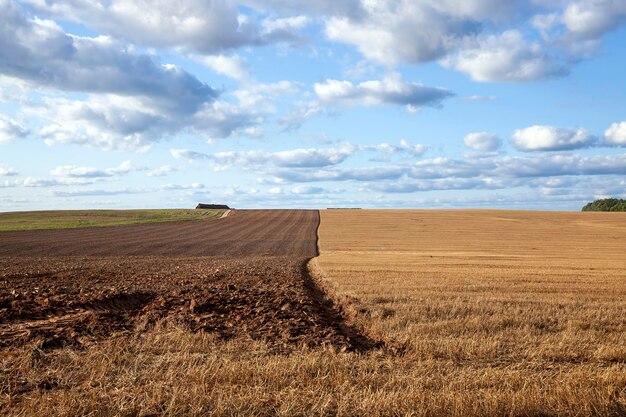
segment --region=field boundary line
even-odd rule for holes
[[[356,313],[355,300],[351,300],[347,297],[339,297],[336,287],[324,274],[318,262],[321,253],[319,245],[319,230],[321,223],[321,217],[318,210],[318,223],[315,231],[316,237],[316,256],[308,259],[303,263],[302,276],[306,287],[309,291],[312,298],[320,308],[322,314],[333,319],[340,330],[350,342],[352,350],[361,353],[379,349],[385,353],[397,356],[403,355],[407,351],[407,346],[373,337],[366,330],[355,322]]]

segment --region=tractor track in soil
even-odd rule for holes
[[[88,346],[112,335],[140,333],[160,319],[172,320],[194,331],[209,331],[224,339],[243,337],[266,341],[273,352],[289,352],[302,346],[361,352],[383,347],[383,343],[372,340],[348,324],[341,313],[308,272],[307,263],[318,254],[317,231],[320,221],[319,212],[311,210],[237,210],[221,220],[77,229],[0,232],[0,348],[32,344],[44,349],[68,346]]]

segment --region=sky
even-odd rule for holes
[[[396,208],[484,208],[575,210],[597,198],[626,196],[626,0],[287,0],[0,0],[0,211],[60,209],[193,208],[198,202],[227,204],[237,208],[313,208],[336,207]]]

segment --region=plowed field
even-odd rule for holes
[[[292,210],[239,210],[218,221],[150,224],[127,226],[24,231],[12,232],[0,232],[0,256],[155,256],[221,256],[234,257],[267,255],[272,256],[287,256],[295,258],[309,258],[316,255],[316,230],[319,223],[318,211]]]
[[[323,300],[314,283],[308,277],[305,266],[307,260],[317,254],[316,232],[319,222],[319,212],[302,210],[236,211],[226,218],[201,222],[13,232],[0,232],[0,346],[36,344],[44,349],[72,345],[88,345],[113,334],[140,332],[163,317],[181,323],[191,330],[215,333],[221,338],[246,337],[269,341],[279,352],[301,345],[316,346],[326,345],[345,350],[353,347],[349,329]]]

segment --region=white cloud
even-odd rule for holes
[[[5,115],[0,114],[0,144],[6,143],[26,137],[30,133],[27,128],[17,121]]]
[[[361,0],[344,0],[340,1],[332,0],[318,0],[314,1],[306,0],[243,0],[240,2],[255,8],[266,12],[275,11],[280,11],[288,13],[303,13],[324,16],[341,15],[358,16],[362,11]]]
[[[268,190],[268,193],[274,195],[278,195],[283,193],[283,189],[280,187],[273,187]]]
[[[18,171],[11,167],[9,167],[5,165],[0,165],[0,176],[14,176],[18,175]]]
[[[468,147],[475,150],[485,152],[490,152],[498,150],[502,144],[502,140],[494,133],[482,131],[483,132],[476,132],[470,133],[464,137],[464,144]]]
[[[369,151],[375,151],[390,155],[403,153],[413,157],[417,157],[421,156],[428,150],[427,146],[420,144],[413,144],[403,138],[400,142],[399,146],[387,143],[383,143],[372,145],[360,145],[358,150]]]
[[[72,20],[84,23],[88,26],[134,43],[164,48],[180,48],[186,51],[204,54],[214,54],[246,46],[257,46],[277,42],[289,42],[299,39],[295,30],[302,26],[298,18],[270,21],[264,27],[248,16],[239,13],[235,3],[227,0],[180,0],[175,2],[166,0],[113,0],[105,2],[95,2],[83,0],[50,1],[46,0],[27,0],[28,4],[40,11],[65,20]]]
[[[276,166],[285,167],[316,167],[340,164],[357,150],[351,144],[337,148],[317,149],[313,148],[305,149],[298,149],[287,151],[275,152],[269,157]]]
[[[571,0],[563,3],[563,9],[548,13],[534,16],[532,20],[533,24],[540,32],[545,39],[564,47],[575,57],[586,57],[596,53],[602,44],[602,37],[626,23],[626,2],[619,0]]]
[[[420,156],[427,150],[426,146],[419,144],[414,144],[402,139],[399,146],[386,143],[371,145],[355,145],[348,143],[337,147],[321,148],[299,148],[290,150],[270,152],[258,150],[217,152],[212,154],[208,154],[184,149],[171,149],[170,152],[173,157],[179,159],[185,159],[189,161],[200,161],[204,160],[213,162],[215,170],[222,170],[237,167],[245,169],[256,169],[265,165],[271,165],[278,168],[296,168],[300,169],[329,167],[341,164],[357,152],[377,152],[385,154],[406,154],[413,157]]]
[[[286,131],[294,131],[298,129],[308,120],[322,113],[323,109],[319,103],[315,102],[297,105],[293,110],[281,117],[278,121],[279,125],[283,126]]]
[[[320,187],[311,186],[305,185],[297,185],[293,187],[292,186],[291,193],[301,195],[306,195],[321,194],[325,192],[324,188]]]
[[[268,33],[280,31],[292,31],[295,29],[302,29],[310,23],[310,20],[307,16],[301,15],[297,16],[293,16],[285,18],[267,19],[262,22],[263,29]]]
[[[93,38],[69,35],[53,21],[32,18],[11,0],[0,0],[0,14],[3,23],[0,27],[0,74],[20,79],[36,85],[55,89],[96,93],[108,93],[126,96],[148,97],[151,106],[175,113],[194,111],[205,102],[213,100],[217,95],[216,91],[181,69],[173,65],[162,65],[151,55],[137,53],[135,49],[105,36]]]
[[[296,83],[285,80],[274,83],[249,83],[240,89],[233,92],[233,96],[238,99],[240,106],[250,111],[254,110],[259,112],[261,108],[263,112],[268,112],[273,113],[275,110],[272,101],[283,96],[295,94],[299,91],[299,87]]]
[[[50,178],[30,177],[26,177],[22,179],[6,180],[0,183],[0,187],[6,188],[7,187],[17,187],[40,188],[45,188],[61,186],[79,186],[93,184],[101,178]]]
[[[194,151],[183,149],[171,149],[170,152],[172,156],[176,159],[185,159],[191,162],[191,161],[208,159],[210,158],[208,154],[206,154]]]
[[[146,151],[155,143],[165,138],[170,138],[182,132],[198,135],[211,140],[221,139],[244,132],[248,128],[256,126],[261,120],[260,116],[239,106],[220,101],[206,103],[191,114],[178,114],[151,107],[151,101],[133,97],[126,97],[108,94],[109,95],[90,95],[84,100],[70,100],[61,98],[45,99],[40,106],[27,109],[29,113],[47,121],[39,131],[46,144],[67,143],[86,145],[107,150]]]
[[[557,154],[534,158],[514,158],[506,157],[497,161],[500,174],[519,177],[550,177],[566,175],[578,176],[615,175],[623,176],[626,171],[626,154],[595,156],[583,156],[575,154]]]
[[[39,129],[39,134],[49,146],[58,143],[71,143],[91,146],[102,149],[119,149],[133,151],[145,151],[155,142],[168,135],[172,135],[182,128],[181,124],[185,122],[184,116],[180,115],[178,119],[151,107],[146,103],[133,97],[125,97],[110,95],[91,95],[86,100],[48,99],[44,100],[42,106],[28,110],[32,113],[50,122]]]
[[[311,182],[334,181],[377,181],[391,179],[398,179],[405,175],[410,171],[410,167],[406,166],[386,166],[338,169],[322,169],[318,170],[304,169],[284,169],[273,171],[272,175],[277,179],[284,182],[302,183]]]
[[[521,151],[557,151],[577,149],[589,147],[596,143],[597,139],[586,130],[581,128],[575,129],[566,129],[549,126],[544,126],[537,125],[515,131],[511,141],[515,148]]]
[[[3,23],[0,27],[0,75],[32,86],[87,93],[86,98],[74,99],[45,95],[24,105],[23,112],[42,119],[38,133],[47,144],[68,143],[87,145],[103,149],[117,149],[133,151],[146,151],[153,143],[183,132],[200,135],[212,140],[239,134],[259,134],[258,125],[266,109],[245,108],[245,103],[236,105],[223,101],[215,101],[218,92],[176,66],[160,64],[153,55],[138,53],[135,48],[103,36],[92,38],[69,35],[53,21],[32,18],[15,3],[8,0],[0,0],[0,15]],[[28,129],[5,117],[0,120],[0,142],[28,134]],[[54,3],[52,7],[64,7],[62,3]]]
[[[320,167],[338,164],[342,162],[355,152],[357,148],[351,145],[334,148],[303,148],[285,151],[270,152],[262,151],[238,151],[218,152],[211,155],[182,149],[172,149],[171,154],[176,158],[186,159],[190,161],[197,160],[209,160],[215,163],[218,168],[229,168],[235,166],[240,166],[245,168],[249,168],[270,163],[279,167]]]
[[[339,105],[352,106],[356,105],[365,106],[376,106],[390,104],[407,106],[410,110],[417,109],[423,106],[439,107],[443,100],[453,95],[450,91],[442,88],[427,87],[417,83],[405,83],[396,75],[382,80],[366,81],[355,85],[348,81],[343,81],[328,79],[322,83],[315,83],[314,88],[317,95],[322,102]]]
[[[203,136],[211,142],[217,139],[222,139],[232,135],[245,134],[248,128],[256,126],[262,122],[261,112],[257,109],[250,109],[244,106],[238,106],[226,102],[216,101],[202,107],[193,117],[188,123],[187,130],[197,135]]]
[[[179,170],[175,167],[171,165],[163,165],[146,173],[147,176],[152,177],[162,177],[174,172],[178,171]]]
[[[124,161],[116,168],[98,169],[93,167],[69,165],[57,167],[51,171],[51,175],[58,177],[73,178],[94,178],[111,177],[128,173],[133,170],[131,161]]]
[[[618,123],[616,122],[611,125],[604,133],[604,144],[611,146],[626,146],[626,122],[622,122]]]
[[[70,197],[93,196],[110,196],[114,195],[135,194],[141,194],[150,192],[151,190],[143,188],[125,188],[121,189],[114,189],[110,190],[104,189],[91,189],[83,190],[61,191],[55,190],[51,192],[52,195],[58,197]]]
[[[547,53],[539,43],[530,43],[524,40],[520,32],[512,30],[499,35],[493,35],[478,37],[473,45],[464,49],[442,61],[444,66],[452,67],[462,72],[469,74],[472,79],[479,82],[524,82],[566,75],[568,71],[567,64],[557,57]]]
[[[231,56],[221,55],[212,55],[208,56],[196,56],[193,58],[220,74],[236,79],[246,79],[249,75],[249,69],[247,63],[241,58],[235,55]]]
[[[567,28],[569,32],[567,36],[576,39],[597,39],[606,33],[614,29],[626,20],[626,2],[619,0],[578,0],[568,4],[561,18],[563,23]]]
[[[626,170],[626,155],[584,156],[573,154],[540,154],[530,157],[489,156],[482,158],[454,159],[441,157],[424,160],[411,164],[390,165],[370,167],[305,169],[298,168],[270,171],[276,182],[289,183],[331,182],[344,181],[366,182],[371,190],[379,186],[378,191],[395,192],[408,192],[461,189],[505,189],[525,186],[547,188],[569,188],[581,181],[590,181],[589,177],[609,177],[614,176],[623,182],[623,174]]]
[[[192,182],[194,183],[184,185],[176,184],[166,184],[160,187],[161,190],[169,191],[184,190],[198,190],[203,189],[206,187],[202,184],[197,182]]]
[[[463,19],[449,15],[449,10],[437,10],[434,2],[403,0],[386,0],[384,1],[362,1],[364,12],[354,16],[335,16],[327,20],[325,29],[327,37],[332,40],[354,45],[365,57],[383,64],[392,66],[401,62],[416,63],[428,62],[441,57],[454,47],[457,39],[476,30]],[[458,10],[458,5],[450,10]]]

